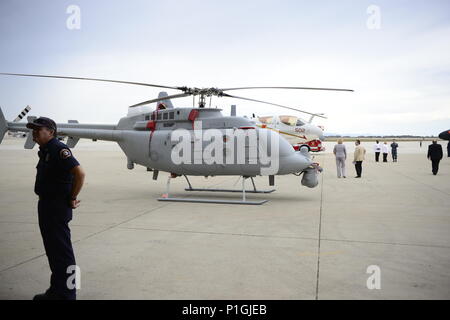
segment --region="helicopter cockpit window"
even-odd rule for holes
[[[161,113],[158,113],[157,116],[157,120],[161,120]]]
[[[174,119],[174,112],[172,111],[173,112],[169,112],[169,119],[172,120]]]
[[[168,113],[166,112],[164,113],[163,114],[163,120],[168,120]]]
[[[303,120],[298,119],[296,125],[297,126],[301,126],[305,125],[305,122],[301,121]]]
[[[268,116],[266,117],[258,117],[258,119],[261,123],[266,124],[271,124],[273,122],[273,118],[272,116]]]
[[[297,124],[298,120],[298,118],[294,116],[280,116],[279,118],[282,123],[291,126],[295,126]]]

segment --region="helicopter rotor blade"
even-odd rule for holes
[[[50,78],[62,79],[81,80],[108,82],[126,84],[145,86],[153,87],[170,89],[183,90],[183,87],[177,87],[161,85],[152,84],[139,82],[124,81],[107,79],[91,78],[77,77],[61,76],[49,75],[29,74],[7,73],[0,73],[0,75],[13,76],[33,77]]]
[[[182,93],[180,94],[172,95],[168,96],[164,96],[162,97],[149,100],[142,102],[128,107],[131,108],[136,107],[148,104],[155,102],[171,99],[186,97],[192,95],[189,93]]]
[[[255,89],[293,89],[310,90],[314,90],[333,91],[345,91],[352,92],[355,90],[349,89],[328,88],[307,87],[290,87],[270,86],[259,86],[255,87],[254,86],[250,87],[239,87],[231,88],[219,89],[223,92],[224,91],[236,90]]]
[[[308,114],[323,118],[327,118],[326,117],[320,114],[312,113],[298,109],[282,105],[264,101],[260,100],[253,99],[242,97],[231,95],[224,93],[222,95],[223,97],[227,97],[245,100],[255,102],[271,105],[277,106],[283,108],[292,110]]]
[[[135,107],[143,105],[168,99],[172,99],[190,96],[191,95],[215,95],[221,97],[227,97],[262,103],[272,105],[320,117],[327,118],[318,114],[308,112],[298,109],[264,101],[231,95],[223,92],[226,91],[237,90],[254,89],[291,89],[314,90],[341,91],[347,91],[352,92],[355,90],[349,89],[323,88],[309,87],[296,87],[264,86],[240,87],[220,89],[214,89],[213,93],[195,88],[189,88],[185,86],[181,87],[168,86],[139,82],[124,81],[107,79],[93,78],[77,77],[50,75],[32,74],[10,73],[6,73],[0,72],[0,75],[30,77],[51,78],[60,79],[81,80],[105,82],[115,83],[136,85],[159,88],[180,90],[184,93],[149,100],[130,106],[131,107]]]

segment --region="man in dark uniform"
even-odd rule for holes
[[[432,171],[433,175],[436,175],[438,171],[439,167],[439,163],[443,156],[443,152],[441,144],[437,144],[437,140],[433,140],[432,144],[430,145],[429,146],[428,151],[427,158],[432,161]]]
[[[38,154],[39,158],[34,191],[39,197],[38,208],[38,215],[39,225],[51,271],[50,287],[45,293],[36,295],[33,300],[76,299],[76,289],[73,283],[73,271],[78,272],[72,247],[70,230],[68,225],[72,218],[72,210],[79,206],[80,201],[76,198],[81,189],[84,181],[84,173],[79,163],[66,145],[57,139],[57,129],[54,121],[45,117],[41,117],[27,124],[27,128],[33,129],[33,140],[40,145]]]
[[[393,161],[393,162],[397,162],[397,153],[398,145],[395,139],[393,139],[393,141],[390,146],[391,146],[391,153]]]

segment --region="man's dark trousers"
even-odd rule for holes
[[[430,160],[432,161],[432,172],[435,176],[437,174],[439,169],[439,165],[440,159],[434,159]]]
[[[47,199],[40,197],[38,204],[38,209],[39,225],[51,271],[50,292],[55,294],[63,299],[76,299],[76,288],[68,289],[67,280],[69,276],[73,275],[73,272],[67,273],[69,266],[75,266],[76,264],[71,241],[71,234],[68,224],[72,218],[72,209],[69,205],[68,201],[60,198],[51,198]]]
[[[397,151],[392,150],[392,153],[391,151],[393,161],[396,162],[397,160]]]
[[[356,161],[355,164],[355,169],[358,177],[361,177],[362,171],[362,161]]]

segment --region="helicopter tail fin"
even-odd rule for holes
[[[231,105],[231,107],[230,116],[234,116],[235,118],[236,114],[236,105]]]
[[[67,146],[70,148],[74,148],[80,139],[75,137],[69,136],[67,142]],[[68,123],[80,123],[76,120],[68,120]]]
[[[8,129],[8,125],[0,106],[0,144],[2,141],[4,136]]]
[[[158,103],[163,103],[167,109],[173,109],[174,107],[170,99],[165,99],[167,100],[162,100]],[[159,93],[158,98],[160,98],[168,96],[167,92],[163,91]]]

